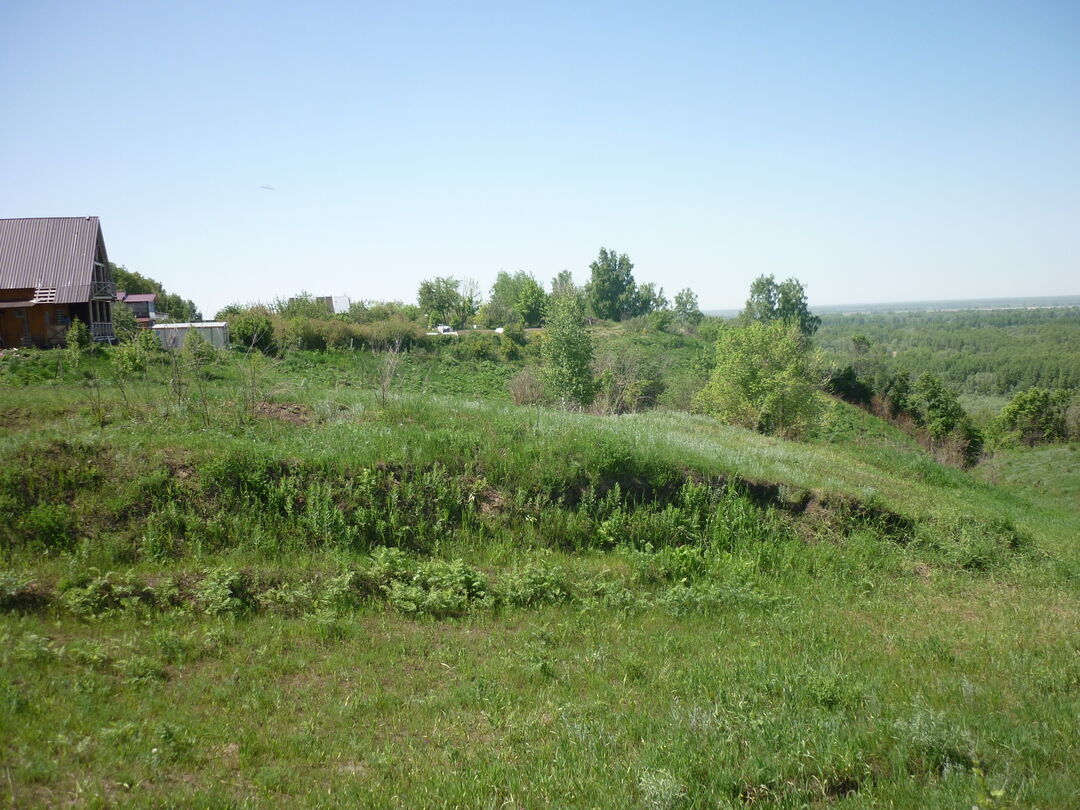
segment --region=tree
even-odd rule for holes
[[[772,275],[761,275],[752,283],[749,296],[741,316],[744,322],[757,322],[768,323],[779,321],[797,326],[803,337],[811,337],[820,326],[821,319],[809,312],[804,286],[796,278],[790,278],[778,285]]]
[[[112,319],[114,332],[118,340],[123,341],[127,341],[133,338],[139,329],[137,318],[131,308],[122,302],[114,302],[112,306]]]
[[[1064,440],[1067,436],[1067,414],[1070,396],[1066,391],[1052,392],[1046,389],[1035,387],[1015,395],[998,416],[994,426],[996,431],[1028,446]]]
[[[85,322],[79,318],[73,317],[65,334],[65,345],[71,350],[71,354],[76,357],[91,347],[93,343],[93,339],[89,329]]]
[[[930,449],[937,455],[943,455],[946,462],[970,466],[977,461],[983,449],[984,441],[981,434],[968,417],[954,392],[947,388],[939,377],[928,372],[922,374],[915,382],[913,398],[922,413],[923,423],[930,436]]]
[[[570,271],[564,269],[557,274],[551,281],[551,296],[555,297],[567,294],[580,295],[581,291],[574,282]]]
[[[544,321],[547,304],[547,296],[542,285],[532,275],[526,273],[515,303],[515,308],[523,323],[527,327],[539,327]]]
[[[650,282],[637,286],[631,302],[631,308],[627,316],[636,317],[667,309],[669,304],[664,294],[663,288],[658,289]]]
[[[452,308],[451,325],[455,328],[463,328],[477,314],[481,300],[479,284],[473,279],[460,280],[457,300]]]
[[[552,300],[541,349],[543,377],[549,389],[560,401],[564,407],[586,407],[592,402],[596,391],[591,372],[593,353],[592,340],[584,325],[584,312],[580,297],[571,295],[560,295]]]
[[[594,316],[601,319],[618,321],[637,314],[636,285],[632,274],[633,264],[626,254],[617,254],[602,247],[597,260],[590,264],[591,277],[585,289],[588,307]]]
[[[428,327],[441,323],[451,324],[458,309],[460,296],[459,291],[460,281],[451,277],[437,277],[422,282],[419,287],[417,299],[418,305],[426,318]]]
[[[748,298],[741,316],[744,321],[753,322],[770,323],[776,319],[778,298],[777,287],[774,276],[761,275],[754,280],[751,285]]]
[[[118,289],[131,293],[155,294],[157,298],[155,309],[159,314],[159,321],[166,317],[177,322],[201,321],[202,317],[194,302],[186,300],[175,294],[168,293],[159,282],[132,271],[123,266],[110,262],[109,266],[111,275]]]
[[[546,310],[549,314],[553,307],[555,299],[564,296],[569,296],[578,299],[584,310],[585,304],[584,290],[575,284],[571,272],[567,270],[562,270],[551,280],[551,291],[547,300]]]
[[[676,294],[674,301],[674,313],[676,321],[685,328],[697,326],[705,317],[699,308],[697,295],[690,288],[685,288]]]
[[[396,319],[403,319],[409,321],[418,321],[424,316],[417,304],[407,304],[395,301],[385,302],[370,301],[353,301],[345,317],[347,321],[358,324],[367,324]]]
[[[530,274],[523,271],[518,271],[512,275],[504,271],[499,273],[491,291],[490,298],[482,311],[482,321],[489,328],[504,326],[517,322],[524,326],[539,327],[543,319],[547,296],[541,284]]]
[[[693,401],[695,409],[712,415],[724,421],[767,433],[798,437],[816,423],[822,409],[813,375],[814,361],[797,327],[782,322],[764,323],[756,321],[740,327],[729,327],[721,330],[716,347],[716,363],[709,381]]]
[[[933,374],[926,372],[919,376],[914,385],[915,399],[920,408],[925,426],[933,439],[940,442],[957,428],[966,417],[965,412],[954,393],[946,387],[940,378]]]

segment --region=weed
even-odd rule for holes
[[[213,616],[229,615],[240,616],[254,611],[257,607],[257,601],[252,588],[253,584],[250,574],[226,566],[210,571],[203,579],[196,591],[196,598],[206,613]]]

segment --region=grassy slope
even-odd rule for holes
[[[576,598],[530,608],[477,606],[456,619],[410,618],[376,600],[343,611],[266,609],[246,616],[210,615],[196,603],[175,611],[132,605],[86,620],[57,605],[0,618],[0,756],[7,777],[0,798],[13,804],[279,805],[712,807],[717,806],[971,806],[1001,787],[998,806],[1064,807],[1078,802],[1075,722],[1080,694],[1076,540],[1080,517],[1034,506],[1023,495],[938,466],[882,425],[841,407],[821,444],[800,444],[768,439],[697,417],[658,413],[606,419],[454,398],[408,397],[383,404],[367,390],[278,380],[284,397],[308,406],[312,421],[299,425],[274,417],[244,427],[230,420],[237,394],[228,380],[211,391],[216,419],[207,427],[190,418],[121,420],[97,430],[85,414],[82,395],[66,387],[4,390],[0,452],[10,466],[19,448],[77,436],[116,460],[117,483],[170,462],[173,479],[206,475],[214,460],[254,454],[326,471],[395,464],[480,474],[506,497],[543,481],[599,480],[606,471],[684,471],[692,477],[726,475],[779,486],[780,497],[855,502],[908,517],[936,543],[888,539],[868,525],[795,517],[802,539],[706,549],[686,577],[660,550],[565,548],[516,512],[488,516],[477,531],[451,533],[438,555],[463,558],[494,580],[532,564],[563,572]],[[92,565],[183,576],[225,564],[293,576],[357,564],[364,554],[330,548],[278,556],[244,546],[190,552],[168,562],[121,554],[103,538],[45,558],[28,546],[9,552],[8,565],[54,588]],[[1034,548],[976,572],[956,565],[940,544],[971,522],[1009,520],[1031,535]],[[103,487],[75,507],[116,508]],[[539,521],[572,518],[541,510]]]

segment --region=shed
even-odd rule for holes
[[[193,332],[197,333],[208,343],[217,348],[223,348],[228,346],[229,342],[228,323],[221,321],[213,322],[198,322],[163,324],[156,324],[152,328],[163,348],[170,349],[177,349],[181,348],[187,335]]]

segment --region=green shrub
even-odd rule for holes
[[[436,618],[462,615],[475,606],[489,603],[487,584],[482,574],[459,560],[450,562],[436,559],[421,563],[410,580],[392,579],[385,590],[389,603],[400,612],[417,616],[426,615]]]
[[[40,544],[49,549],[69,549],[75,541],[76,522],[74,512],[64,503],[38,503],[23,515],[20,521],[20,528],[28,542]]]
[[[141,605],[153,605],[155,595],[139,579],[132,575],[125,576],[111,572],[104,575],[94,576],[88,573],[80,576],[72,581],[61,583],[62,601],[67,609],[79,616],[92,617],[119,610],[129,609]]]
[[[790,437],[800,436],[817,423],[821,412],[821,402],[814,376],[815,357],[811,354],[797,326],[777,321],[770,324],[754,322],[742,327],[730,327],[721,331],[715,348],[715,364],[709,382],[694,399],[694,408],[726,422],[762,432]]]
[[[196,598],[206,613],[212,615],[231,615],[238,616],[254,612],[258,605],[256,595],[253,590],[253,582],[250,574],[227,567],[222,567],[209,572],[196,589]]]
[[[572,587],[563,569],[559,566],[546,564],[539,562],[531,562],[510,572],[500,583],[500,593],[503,601],[510,605],[524,607],[539,604],[553,604],[568,601],[572,598]]]

